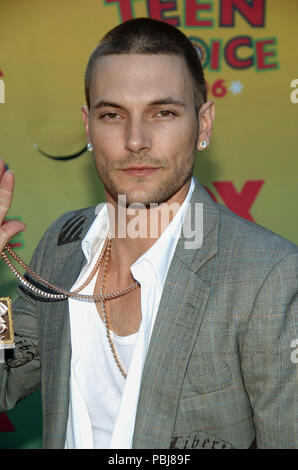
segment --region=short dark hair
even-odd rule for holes
[[[207,100],[207,90],[202,67],[200,59],[196,49],[190,40],[177,28],[165,22],[149,18],[136,18],[119,24],[107,33],[105,35],[92,52],[87,65],[85,73],[85,96],[88,107],[90,110],[90,98],[89,93],[92,75],[93,67],[97,60],[102,56],[114,54],[169,54],[184,57],[193,81],[195,105],[197,112]]]

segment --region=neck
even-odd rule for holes
[[[127,208],[118,204],[106,193],[106,199],[108,203],[108,211],[112,236],[112,247],[110,263],[110,269],[114,270],[118,273],[119,279],[126,278],[131,265],[144,253],[151,247],[166,229],[177,213],[186,198],[190,185],[190,179],[178,192],[165,202],[159,205],[147,209],[143,208],[137,208],[137,204],[132,210],[131,206]]]

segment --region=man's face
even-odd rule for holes
[[[86,106],[82,107],[84,121],[88,138],[92,142],[96,168],[105,188],[107,201],[117,201],[119,194],[125,194],[127,205],[136,202],[142,203],[148,206],[151,202],[158,203],[169,201],[182,202],[188,189],[196,155],[199,126],[195,110],[192,82],[186,65],[183,58],[168,54],[158,55],[124,54],[103,56],[97,62],[94,67],[90,92],[90,112]]]

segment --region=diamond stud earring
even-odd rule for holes
[[[87,150],[91,152],[92,150],[93,152],[93,147],[92,143],[88,143],[87,146]]]
[[[208,142],[204,139],[200,141],[200,146],[202,149],[206,149],[207,145],[208,147]]]

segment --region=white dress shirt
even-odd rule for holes
[[[133,277],[140,283],[141,295],[141,309],[142,317],[139,330],[136,334],[123,337],[119,337],[111,332],[118,355],[127,372],[126,381],[122,376],[115,363],[104,333],[104,326],[94,303],[69,298],[69,307],[72,357],[71,362],[69,411],[65,447],[69,449],[82,448],[100,448],[131,449],[143,367],[167,274],[180,235],[184,217],[194,188],[193,178],[185,200],[171,222],[157,240],[130,268]],[[91,271],[101,250],[109,229],[109,224],[106,204],[101,204],[98,209],[98,214],[82,242],[82,249],[86,259],[85,265],[72,289],[76,288],[83,283]],[[94,289],[95,278],[82,292],[92,294]]]

